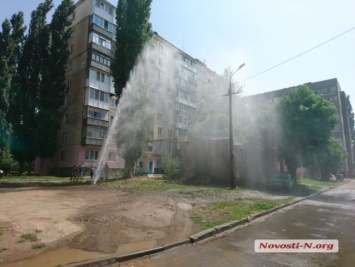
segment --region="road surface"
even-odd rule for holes
[[[238,266],[252,267],[259,266],[328,266],[347,267],[355,266],[355,180],[346,184],[294,205],[254,221],[247,226],[236,230],[221,237],[210,239],[201,243],[185,245],[152,256],[114,265],[113,266],[177,267],[184,266],[198,267],[213,266],[233,267]],[[254,239],[337,239],[339,243],[339,251],[334,253],[254,253]]]

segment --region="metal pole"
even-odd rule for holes
[[[232,94],[236,94],[237,93],[232,93],[232,78],[235,73],[242,68],[245,64],[243,62],[243,64],[239,66],[239,67],[230,77],[228,94],[229,96],[229,146],[230,152],[229,150],[230,156],[230,180],[231,188],[232,190],[236,188],[235,181],[234,161],[234,148],[233,131],[232,112]]]
[[[235,185],[234,162],[234,152],[233,131],[232,112],[232,91],[231,80],[230,78],[229,89],[229,93],[228,91],[229,97],[229,132],[230,158],[230,177],[231,189],[235,189]]]

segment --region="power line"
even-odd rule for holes
[[[335,36],[332,38],[320,44],[305,51],[297,55],[282,62],[265,70],[254,75],[250,77],[239,82],[240,83],[244,82],[260,75],[271,70],[280,66],[290,61],[307,53],[329,42],[334,40],[343,35],[355,29],[355,27],[352,27],[352,28]]]

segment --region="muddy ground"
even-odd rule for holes
[[[0,227],[1,231],[0,242],[0,248],[7,248],[1,252],[0,264],[37,254],[38,250],[31,249],[33,242],[20,242],[22,234],[34,234],[39,238],[38,243],[45,243],[47,249],[66,245],[91,251],[101,251],[107,253],[115,252],[119,244],[144,240],[164,238],[170,236],[178,238],[186,237],[199,227],[193,225],[189,219],[191,208],[191,204],[184,202],[183,198],[172,197],[167,194],[154,192],[129,193],[92,187],[77,186],[63,189],[35,189],[4,193],[0,194]]]
[[[0,194],[0,264],[28,257],[46,250],[67,246],[92,251],[99,251],[107,253],[114,253],[120,244],[147,240],[168,238],[174,240],[181,240],[200,230],[201,226],[193,223],[190,217],[194,214],[193,205],[197,203],[208,202],[208,197],[190,199],[187,192],[170,190],[160,191],[151,191],[147,190],[135,192],[108,189],[101,186],[80,185],[70,187],[30,188],[13,190]],[[22,234],[33,234],[39,239],[34,242],[21,242]],[[31,248],[35,244],[46,244],[45,248],[37,249]],[[246,197],[250,197],[250,192],[245,191]],[[260,193],[252,192],[253,196]]]

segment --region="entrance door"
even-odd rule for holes
[[[149,173],[152,174],[153,174],[153,163],[151,160],[149,163]]]

